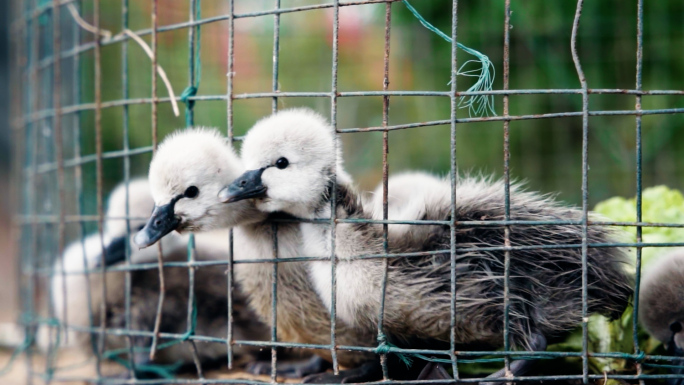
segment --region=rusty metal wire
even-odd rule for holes
[[[234,134],[234,100],[271,99],[271,111],[278,111],[280,98],[319,98],[331,101],[331,123],[341,135],[377,131],[382,133],[382,170],[383,220],[362,221],[383,225],[383,253],[356,256],[351,260],[382,259],[384,263],[383,294],[377,333],[383,335],[384,306],[389,258],[411,258],[448,253],[451,258],[451,338],[449,350],[392,349],[392,353],[444,356],[452,365],[454,380],[470,383],[480,380],[461,377],[461,365],[485,355],[500,358],[509,372],[511,361],[531,353],[510,350],[509,319],[510,302],[509,271],[511,255],[520,250],[574,248],[582,252],[582,352],[534,352],[534,359],[573,357],[582,360],[582,374],[507,378],[499,381],[532,380],[572,380],[587,383],[604,379],[637,381],[671,378],[675,375],[645,374],[641,363],[651,360],[677,363],[674,357],[644,354],[640,349],[637,328],[638,296],[634,299],[633,352],[592,353],[588,347],[587,258],[588,248],[636,247],[637,260],[635,292],[639,290],[643,247],[683,247],[684,242],[644,243],[642,229],[658,227],[684,228],[684,224],[643,222],[642,211],[642,120],[645,115],[684,114],[684,108],[643,109],[642,98],[657,95],[684,95],[684,90],[643,90],[643,0],[637,0],[637,48],[636,83],[634,89],[609,89],[589,88],[582,66],[576,40],[585,1],[577,0],[569,46],[580,87],[576,89],[510,89],[511,0],[504,0],[503,89],[480,92],[458,92],[456,56],[459,0],[451,1],[451,91],[390,90],[390,41],[393,3],[400,0],[341,1],[285,8],[276,0],[272,10],[235,14],[235,0],[228,0],[227,13],[202,19],[197,13],[197,0],[190,1],[189,21],[159,26],[157,22],[158,0],[152,1],[152,28],[136,30],[135,35],[152,37],[151,98],[130,98],[128,84],[128,36],[98,37],[82,44],[77,26],[71,46],[63,49],[61,8],[69,4],[80,7],[80,0],[24,0],[21,5],[22,17],[12,25],[26,58],[23,107],[13,121],[19,145],[16,180],[22,183],[20,198],[22,208],[13,222],[21,231],[23,312],[30,315],[24,322],[27,333],[46,323],[37,318],[36,292],[40,290],[41,280],[58,274],[100,274],[103,282],[101,297],[106,298],[104,227],[104,213],[103,161],[122,158],[126,184],[130,177],[130,157],[155,152],[158,141],[158,105],[171,102],[168,97],[157,97],[157,43],[160,33],[188,29],[189,39],[189,87],[198,87],[194,69],[198,28],[225,20],[228,26],[227,83],[226,94],[179,96],[173,100],[187,102],[187,125],[194,125],[193,104],[210,101],[226,101],[227,137],[234,142],[242,139]],[[260,381],[205,378],[195,343],[210,342],[226,343],[227,366],[232,369],[234,345],[262,347],[271,351],[271,382],[276,383],[277,348],[330,349],[334,372],[338,374],[337,351],[377,352],[377,348],[337,345],[335,225],[360,221],[336,218],[336,209],[329,220],[322,220],[331,226],[331,256],[278,259],[277,221],[273,222],[273,258],[233,261],[233,237],[227,240],[231,250],[225,261],[197,261],[191,240],[187,262],[165,262],[160,246],[157,263],[130,264],[130,246],[126,252],[126,263],[106,270],[126,272],[125,329],[110,328],[106,323],[107,301],[101,301],[101,319],[87,327],[68,324],[65,306],[63,330],[97,335],[97,379],[60,376],[49,363],[42,373],[35,363],[31,349],[25,351],[29,383],[34,379],[62,382],[81,380],[131,384],[144,383],[137,380],[105,378],[100,368],[107,335],[128,336],[129,370],[134,373],[132,337],[152,337],[150,356],[154,357],[158,338],[183,340],[192,353],[197,379],[144,380],[145,384],[264,384]],[[582,117],[582,220],[530,221],[511,220],[510,122],[514,121]],[[434,126],[450,126],[451,218],[443,221],[388,220],[389,137],[392,131],[411,129],[425,130]],[[596,116],[635,116],[636,131],[636,222],[595,221],[589,218],[589,118]],[[458,351],[455,344],[456,256],[471,251],[501,251],[505,252],[503,351]],[[458,175],[457,135],[460,125],[482,122],[503,122],[504,220],[458,222],[456,212]],[[308,344],[277,340],[278,264],[314,260],[331,262],[332,294],[330,344]],[[332,12],[332,56],[330,92],[282,92],[279,87],[281,15],[329,8]],[[382,91],[340,91],[338,83],[340,8],[370,4],[385,4],[384,47]],[[272,263],[272,329],[269,341],[235,340],[233,320],[233,268],[236,263]],[[235,94],[235,19],[273,17],[273,45],[271,91]],[[226,266],[227,274],[228,325],[225,339],[194,334],[191,326],[194,302],[195,270],[211,266]],[[96,224],[102,247],[102,267],[75,272],[56,271],[51,263],[47,268],[40,260],[39,240],[46,239],[53,255],[64,253],[67,225],[79,225],[79,238],[84,239],[86,224]],[[448,226],[451,231],[450,249],[398,254],[388,253],[387,233],[389,224],[434,225]],[[163,269],[169,267],[189,270],[188,333],[182,334],[159,332],[165,288]],[[155,329],[150,331],[131,330],[131,272],[159,269],[160,291]],[[450,119],[389,125],[390,99],[398,96],[450,98]],[[581,225],[582,243],[569,245],[511,246],[510,236],[513,226],[541,226],[552,224]],[[354,97],[382,97],[382,122],[380,126],[341,128],[338,123],[338,99]],[[510,96],[531,94],[560,95],[581,99],[582,110],[522,115],[510,115]],[[121,44],[123,92],[119,100],[102,101],[102,47]],[[471,226],[505,226],[504,246],[497,247],[467,247],[459,245],[455,230]],[[460,96],[497,95],[503,96],[503,115],[490,117],[457,117]],[[152,145],[131,149],[129,141],[129,107],[136,105],[151,106]],[[103,151],[102,110],[123,107],[123,150]],[[590,243],[587,238],[588,227],[602,225],[635,227],[637,242]],[[591,357],[626,359],[636,363],[637,374],[591,374],[588,361]],[[589,95],[634,95],[634,110],[590,110]],[[94,101],[80,101],[79,57],[93,52]],[[83,215],[83,168],[93,165],[96,171],[96,215]],[[95,154],[81,155],[82,113],[94,113]],[[65,189],[70,171],[74,175],[78,203],[75,214],[68,214]],[[40,130],[47,125],[55,133],[54,156],[42,156]],[[52,16],[52,50],[48,53],[41,52],[41,43],[49,37],[40,27],[41,16]],[[44,190],[55,190],[58,197],[57,212],[42,210]],[[73,116],[72,158],[65,155],[65,120]],[[387,366],[386,353],[382,353],[381,360],[384,383],[402,384],[416,381],[391,381]],[[93,26],[100,31],[100,0],[94,0]],[[122,26],[128,29],[128,0],[122,0]],[[63,100],[62,89],[72,87],[75,95],[69,104]],[[73,60],[71,84],[64,83],[68,60]],[[39,90],[49,76],[51,99]],[[130,220],[138,219],[126,214],[127,234],[131,236]],[[429,380],[420,384],[449,383],[453,380]],[[87,309],[92,320],[94,309]]]

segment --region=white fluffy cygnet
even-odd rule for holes
[[[126,185],[122,183],[110,194],[103,236],[93,234],[68,246],[63,255],[66,281],[61,274],[61,261],[55,262],[55,274],[51,283],[51,294],[56,317],[60,322],[68,324],[69,342],[89,353],[98,339],[98,333],[91,334],[73,329],[100,325],[103,296],[102,286],[106,281],[106,327],[112,329],[127,329],[150,333],[154,329],[159,295],[159,282],[156,268],[131,271],[131,318],[128,326],[125,314],[125,271],[108,271],[104,282],[100,270],[104,246],[106,267],[118,267],[125,261],[127,237],[126,210],[131,218],[130,229],[136,230],[142,227],[154,204],[149,192],[149,185],[146,179],[135,179],[128,183],[128,199],[126,199]],[[194,290],[197,312],[195,334],[218,338],[226,338],[228,325],[227,284],[224,265],[197,267],[195,273]],[[162,313],[160,332],[181,335],[187,332],[188,306],[190,283],[187,268],[166,267],[164,272],[166,292]],[[269,336],[268,328],[257,320],[238,287],[233,293],[234,339],[239,340],[267,340]],[[196,259],[200,261],[223,259],[228,252],[228,230],[218,230],[197,235],[195,242]],[[187,262],[187,237],[174,233],[164,238],[162,243],[163,255],[166,262]],[[158,351],[154,359],[155,364],[193,363],[193,355],[187,343],[180,343]],[[213,364],[225,357],[227,349],[224,343],[196,342],[201,365]],[[129,340],[138,351],[133,358],[137,366],[148,363],[151,338],[135,336]],[[156,262],[157,248],[138,250],[133,247],[130,256],[132,263]],[[105,350],[110,351],[127,347],[127,337],[106,333]],[[240,361],[252,361],[258,352],[258,348],[235,346],[234,352]],[[89,299],[92,312],[92,321],[89,315]],[[86,277],[85,270],[91,270]]]
[[[252,259],[272,259],[276,256],[273,247],[274,238],[273,229],[277,224],[277,257],[282,260],[301,256],[301,240],[298,224],[273,221],[249,200],[226,205],[217,198],[220,189],[231,182],[244,171],[244,167],[230,145],[217,131],[206,129],[188,129],[172,134],[161,143],[150,165],[149,176],[155,209],[146,226],[135,237],[137,245],[144,247],[179,232],[234,227],[234,259],[238,261]],[[319,298],[310,281],[306,262],[287,262],[278,264],[277,309],[277,329],[279,341],[322,345],[330,343],[330,314]],[[248,297],[250,304],[262,321],[271,325],[271,278],[273,270],[271,263],[237,263],[234,267],[235,278]],[[372,346],[375,342],[374,332],[355,330],[338,321],[336,344],[341,345]],[[346,367],[357,367],[375,356],[370,353],[341,351],[337,352],[339,363]],[[294,366],[278,365],[279,374],[296,377],[324,370],[320,362],[312,361],[310,366]],[[327,360],[331,360],[331,352],[327,349],[315,349],[315,353]],[[263,367],[254,370],[261,373]]]
[[[224,202],[253,201],[258,209],[267,213],[281,211],[306,219],[325,219],[330,217],[333,196],[336,217],[340,219],[372,219],[372,211],[364,207],[342,167],[341,151],[334,129],[320,115],[305,109],[282,111],[261,120],[250,130],[243,141],[242,158],[248,171],[218,194]],[[448,347],[452,303],[451,284],[451,185],[446,179],[419,193],[400,197],[409,202],[390,210],[391,215],[408,214],[413,219],[442,221],[448,224],[429,226],[430,231],[420,230],[418,225],[394,228],[404,237],[390,237],[389,252],[394,254],[423,253],[427,255],[391,259],[384,311],[384,328],[388,340],[400,346],[415,347],[427,344],[433,348]],[[510,253],[510,336],[513,347],[544,350],[547,339],[556,337],[577,327],[582,321],[582,225],[540,225],[536,226],[511,226],[511,246],[526,246]],[[492,225],[456,227],[456,254],[456,341],[459,345],[500,347],[503,343],[504,237],[504,225]],[[336,308],[339,317],[354,328],[376,330],[380,308],[384,267],[382,259],[357,257],[384,254],[382,226],[366,223],[343,223],[336,224],[335,253],[339,261],[336,271],[337,289]],[[628,305],[632,292],[631,277],[626,268],[628,259],[620,248],[590,248],[588,252],[588,311],[617,318]],[[504,184],[487,178],[464,177],[457,181],[456,221],[502,221],[504,217]],[[511,188],[511,219],[529,221],[581,220],[581,211],[558,203],[548,196],[524,191],[515,183]],[[331,229],[327,223],[301,223],[304,256],[331,257]],[[311,278],[320,297],[327,306],[331,306],[331,267],[328,261],[310,262]],[[609,243],[615,240],[611,232],[601,226],[590,226],[587,236],[589,243]],[[519,375],[530,367],[525,361],[517,361],[512,370]],[[559,248],[533,248],[542,245]],[[493,377],[504,375],[500,370]]]

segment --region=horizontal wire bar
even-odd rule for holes
[[[451,97],[451,92],[427,91],[349,91],[347,92],[338,92],[336,97],[373,97],[392,96],[423,97],[427,96],[440,97]],[[455,96],[500,95],[564,94],[572,95],[580,94],[582,90],[574,89],[523,89],[521,90],[501,90],[462,92],[457,92]],[[234,95],[233,99],[245,99],[283,97],[332,97],[331,92],[265,92],[261,93],[246,93]],[[593,89],[588,93],[599,94],[613,94],[646,95],[654,96],[659,95],[677,95],[684,96],[684,90],[651,90],[644,91],[621,89]],[[53,117],[56,112],[52,109],[36,111],[14,122],[14,126],[21,125]],[[149,104],[153,102],[152,98],[137,98],[108,101],[102,103],[102,108],[109,108],[140,104]],[[96,108],[95,103],[84,103],[79,105],[64,106],[60,110],[63,115],[92,110]],[[193,101],[224,101],[228,99],[229,95],[199,95],[187,98]],[[470,118],[468,119],[458,119],[459,124],[480,119],[484,120],[488,118]],[[160,97],[156,99],[159,103],[170,103],[171,99],[167,97]],[[508,117],[495,117],[497,121],[510,119],[515,120],[520,116],[512,116]],[[182,101],[180,96],[174,99],[178,102]],[[641,110],[645,111],[660,111],[658,110]],[[582,112],[577,112],[579,117]],[[634,110],[632,114],[638,113]]]
[[[146,146],[133,149],[112,151],[102,153],[102,159],[106,159],[125,158],[134,155],[149,153],[153,151],[153,146]],[[38,167],[28,167],[24,169],[25,174],[29,175],[42,174],[58,170],[57,169],[58,165],[56,162],[50,162],[39,165]],[[91,154],[89,155],[83,156],[76,158],[65,160],[63,166],[67,168],[79,166],[89,163],[95,162],[97,159],[97,154]]]
[[[581,89],[516,89],[512,90],[459,91],[454,93],[454,96],[458,96],[515,95],[561,94],[574,95],[583,93]],[[336,93],[338,97],[407,96],[421,96],[452,97],[451,91],[383,91],[379,90],[377,91],[344,91]],[[644,90],[622,89],[589,89],[587,93],[594,94],[617,94],[649,96],[667,95],[684,96],[684,90]],[[235,95],[233,99],[269,98],[276,97],[329,97],[331,92],[280,92],[245,93]]]
[[[494,246],[490,247],[455,247],[459,253],[464,253],[488,251],[552,250],[557,249],[581,249],[583,244],[579,244],[557,245]],[[410,258],[430,256],[451,253],[450,249],[395,254],[391,253],[361,255],[343,259],[350,262],[363,260],[397,258]],[[684,247],[684,242],[668,242],[658,243],[636,242],[619,242],[614,243],[588,243],[589,248],[660,247]],[[233,264],[276,263],[318,261],[330,261],[330,257],[295,257],[291,258],[252,259],[234,260]],[[230,262],[226,260],[214,260],[210,261],[180,262],[165,262],[162,266],[172,268],[193,268],[222,265],[226,265]],[[128,265],[120,265],[109,267],[105,271],[116,272],[148,270],[156,269],[160,266],[156,263],[137,263]],[[51,268],[25,268],[22,273],[28,275],[34,274],[46,276],[51,276],[53,273]],[[96,274],[101,272],[100,268],[67,272],[64,274],[73,275]],[[337,261],[341,261],[338,257]]]
[[[582,117],[582,111],[576,112],[550,113],[546,114],[499,116],[471,118],[463,118],[457,119],[457,123],[469,123],[542,119],[560,118],[567,117]],[[438,120],[416,123],[405,124],[390,126],[383,126],[360,128],[337,129],[337,133],[375,132],[373,131],[389,131],[434,126],[447,125],[451,124],[451,120]],[[674,108],[670,109],[636,110],[589,111],[589,116],[617,116],[640,115],[680,114],[684,113],[684,108]],[[110,158],[123,157],[152,151],[152,147],[144,147],[133,150],[108,152],[102,155],[106,158]],[[56,170],[58,166],[56,162],[42,164],[36,169],[32,167],[25,168],[24,172],[28,174],[36,173],[40,174]],[[65,160],[64,167],[72,167],[95,161],[96,157],[92,155],[66,161]],[[207,97],[200,97],[200,99],[195,98],[195,100],[206,100]],[[215,98],[223,98],[226,96],[220,95]],[[236,136],[235,140],[242,140]],[[16,126],[20,126],[24,123],[20,123]],[[160,98],[161,102],[165,98]]]
[[[580,111],[575,112],[570,112],[524,115],[517,115],[468,118],[462,118],[456,119],[457,123],[470,123],[487,122],[510,121],[558,118],[571,117],[581,117],[583,113]],[[431,121],[382,127],[382,126],[362,128],[338,129],[337,133],[373,132],[376,131],[389,131],[421,127],[450,125],[452,120],[438,120]],[[634,110],[591,111],[589,111],[589,116],[618,116],[641,115],[678,114],[684,113],[684,108],[670,108],[672,109]]]
[[[332,3],[314,5],[297,7],[277,9],[265,11],[237,14],[233,15],[233,19],[248,18],[314,10],[325,9],[335,7]],[[213,17],[163,26],[157,27],[157,33],[179,30],[227,20],[230,20],[230,15],[226,14]],[[63,60],[83,53],[95,49],[95,42],[85,43],[68,50],[61,51],[58,57]],[[339,3],[339,6],[348,6],[374,4],[382,4],[402,0],[364,0]],[[101,46],[106,46],[125,41],[129,39],[128,35],[118,34],[110,38],[101,41]],[[41,70],[50,67],[55,60],[55,55],[44,58],[40,61],[38,66]],[[152,34],[151,28],[134,31],[134,35],[143,36]],[[52,8],[52,6],[48,6],[43,12]],[[72,2],[73,0],[67,1]]]
[[[19,225],[44,224],[51,224],[58,223],[59,221],[58,217],[54,215],[22,215],[15,217],[15,223]],[[81,223],[94,222],[99,220],[98,215],[69,215],[65,216],[65,223]],[[146,221],[150,217],[122,216],[105,216],[103,220],[127,220],[131,221],[144,220]]]
[[[549,358],[582,357],[582,352],[553,351],[506,351],[498,350],[494,351],[480,350],[462,351],[457,349],[454,353],[458,356],[469,357],[493,356],[498,357],[509,356],[528,356],[532,355],[540,359]],[[311,349],[330,349],[330,345],[324,344],[314,344],[277,341],[233,340],[233,344],[243,346],[296,348]],[[589,357],[606,358],[618,358],[645,361],[679,361],[682,357],[655,355],[641,355],[617,352],[589,352]],[[223,338],[195,335],[188,336],[185,334],[160,332],[159,337],[164,339],[181,340],[189,339],[199,342],[221,343],[227,344],[228,340]],[[104,333],[109,335],[139,337],[151,337],[154,333],[150,331],[123,329],[118,328],[105,328]],[[450,351],[442,349],[408,349],[392,347],[393,353],[406,354],[439,355],[450,355]],[[60,327],[77,332],[94,334],[101,333],[102,329],[98,327],[90,327],[67,324]],[[376,352],[376,347],[337,345],[338,349],[347,351]],[[24,326],[46,326],[41,321],[35,322],[20,322]]]
[[[457,227],[488,226],[504,226],[508,225],[531,226],[562,225],[581,225],[583,221],[561,220],[536,221],[520,220],[486,220],[482,221],[455,221]],[[450,225],[450,221],[426,220],[387,220],[340,218],[336,218],[335,223],[359,223],[401,225]],[[633,222],[597,221],[588,221],[589,225],[596,226],[635,227],[678,228],[684,228],[684,223]],[[19,215],[14,218],[16,224],[23,225],[27,225],[36,223],[43,224],[51,224],[59,222],[59,217],[55,215]],[[320,223],[325,224],[329,223],[329,219],[304,219],[294,218],[290,219],[280,218],[273,218],[272,221],[279,223]],[[90,222],[100,219],[95,215],[67,215],[64,220],[69,223]],[[121,216],[115,216],[113,217],[105,217],[105,219],[116,220],[145,220],[149,217]]]
[[[207,378],[199,379],[186,379],[170,379],[136,380],[135,384],[144,385],[153,385],[176,384],[182,385],[197,384],[204,384],[208,385],[223,384],[266,385],[272,384],[272,382],[261,381],[257,380],[235,379],[211,379]],[[457,383],[478,383],[484,381],[506,383],[504,382],[537,381],[582,380],[584,377],[580,374],[578,375],[512,376],[508,377],[486,378],[459,378]],[[682,375],[666,374],[642,374],[636,375],[614,374],[609,374],[591,374],[587,377],[592,380],[615,379],[629,380],[652,379],[680,379]],[[130,380],[121,378],[107,377],[93,379],[88,377],[60,377],[51,373],[49,381],[58,382],[95,382],[105,384],[131,384]],[[396,385],[401,385],[454,384],[454,379],[441,379],[439,380],[393,380],[390,382],[374,382],[374,384],[378,384],[390,383]],[[288,382],[291,385],[304,385],[304,383]],[[33,375],[42,376],[44,375],[34,372]]]

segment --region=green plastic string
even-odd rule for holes
[[[197,93],[201,78],[201,62],[200,58],[201,38],[201,30],[200,25],[196,25],[195,42],[195,49],[194,56],[195,62],[194,66],[195,74],[195,79],[194,84],[187,87],[180,95],[180,100],[184,102],[188,110],[192,110],[195,104],[194,100],[190,100],[189,97],[194,97]],[[195,19],[198,20],[201,18],[201,0],[196,0],[195,5]],[[186,126],[191,126],[190,114],[186,113]]]
[[[136,372],[141,372],[152,373],[164,378],[174,378],[172,373],[182,366],[182,362],[178,362],[172,365],[146,364],[135,364]],[[194,302],[192,312],[192,322],[188,331],[175,340],[166,342],[158,345],[156,350],[162,350],[187,341],[195,332],[197,320],[197,306]],[[119,355],[129,352],[126,348],[105,351],[103,354],[103,358],[114,361],[128,369],[131,369],[127,360],[122,359]],[[150,351],[151,347],[134,347],[133,352],[141,352],[146,353]]]
[[[684,369],[684,366],[680,365],[660,364],[643,363],[643,365],[650,367],[656,368],[673,369]]]
[[[635,362],[640,363],[641,363],[645,360],[646,356],[645,352],[641,350],[639,350],[636,356],[632,358]]]
[[[457,75],[472,77],[478,77],[476,83],[467,90],[468,92],[491,91],[493,87],[493,83],[495,76],[495,68],[493,64],[487,56],[478,51],[465,46],[457,41],[457,47],[469,54],[474,56],[478,59],[468,60],[457,69]],[[459,101],[459,108],[467,108],[470,116],[486,116],[490,114],[496,116],[494,108],[494,95],[472,95],[474,96],[461,97]],[[453,39],[435,27],[423,18],[413,6],[406,0],[402,0],[405,5],[409,10],[420,22],[424,27],[433,32],[451,44]],[[472,63],[480,62],[480,68],[468,69]]]
[[[0,371],[0,377],[6,375],[11,369],[16,359],[24,352],[29,349],[33,342],[33,337],[31,333],[26,333],[24,340],[21,345],[16,348],[13,352],[10,358],[3,368]]]
[[[412,364],[412,359],[407,354],[403,353],[399,353],[395,351],[398,347],[388,342],[386,337],[383,332],[379,332],[377,339],[378,345],[375,351],[378,354],[387,354],[391,353],[396,354],[403,363],[409,368]]]
[[[174,373],[182,366],[182,362],[178,362],[171,365],[162,365],[136,364],[135,369],[136,373],[151,373],[159,377],[166,379],[174,379],[175,377]],[[125,367],[130,370],[131,368],[129,362],[117,356],[112,356],[107,358]]]
[[[188,86],[182,93],[180,96],[180,100],[184,102],[185,103],[188,110],[189,110],[193,109],[195,102],[195,101],[188,98],[195,96],[197,92],[197,88],[194,86]],[[189,114],[186,114],[186,125],[190,126],[191,125],[189,121]]]
[[[54,318],[48,318],[44,323],[51,327],[56,328],[57,332],[55,344],[49,350],[50,354],[49,354],[47,362],[47,366],[45,376],[48,383],[51,381],[54,374],[54,364],[58,350],[60,345],[61,337],[60,323],[58,319]],[[64,331],[66,334],[66,327]]]
[[[412,353],[398,352],[398,347],[387,341],[387,338],[384,333],[380,332],[377,338],[378,345],[375,350],[375,354],[389,354],[391,353],[397,355],[404,364],[408,367],[412,365],[414,357],[425,361],[447,364],[452,363],[451,359],[432,357],[417,353]],[[504,362],[505,359],[501,357],[494,357],[490,358],[459,359],[459,362],[464,363],[481,363]],[[541,355],[526,355],[516,358],[516,360],[526,360],[549,359],[557,358]],[[630,360],[635,358],[631,355],[625,354]],[[636,359],[640,359],[638,355]],[[646,356],[640,358],[642,359]]]
[[[34,335],[36,328],[32,333],[26,332],[23,342],[17,347],[14,350],[8,361],[0,371],[0,377],[10,372],[13,365],[19,355],[27,351],[33,344],[35,339]],[[20,323],[25,325],[42,324],[52,327],[58,328],[57,337],[55,343],[55,348],[58,348],[61,342],[59,327],[61,326],[59,320],[52,318],[37,318],[28,314],[21,315]],[[46,370],[47,378],[51,379],[52,375],[54,371],[51,364],[54,360],[54,356],[56,353],[57,349],[54,349],[51,355],[52,357],[48,360],[49,366]]]

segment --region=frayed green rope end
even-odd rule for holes
[[[478,78],[475,84],[468,89],[467,92],[491,91],[492,89],[495,76],[495,68],[493,64],[487,56],[476,50],[457,43],[458,48],[475,57],[477,59],[468,60],[458,68],[456,75]],[[489,115],[496,116],[494,108],[494,95],[472,95],[470,96],[461,97],[458,104],[460,108],[467,108],[470,116],[485,116]],[[418,12],[407,0],[402,0],[405,5],[409,10],[420,22],[424,27],[433,32],[448,42],[453,43],[452,38],[448,36],[428,22]],[[471,63],[480,63],[480,68],[468,69]]]

